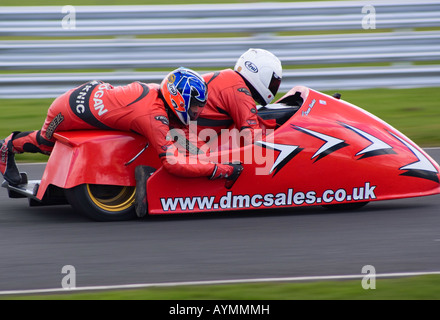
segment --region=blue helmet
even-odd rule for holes
[[[173,112],[183,124],[188,125],[190,120],[196,120],[207,101],[207,85],[203,78],[196,72],[187,68],[182,67],[170,72],[161,83],[161,92],[166,102]]]

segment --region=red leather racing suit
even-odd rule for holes
[[[67,92],[56,99],[49,108],[46,120],[41,130],[17,134],[13,141],[14,151],[18,153],[29,151],[50,154],[54,142],[53,133],[59,131],[64,131],[90,129],[109,129],[135,132],[147,138],[151,147],[156,150],[164,166],[170,173],[181,176],[188,177],[210,176],[215,170],[219,169],[223,166],[219,164],[217,169],[215,164],[207,161],[187,162],[174,159],[182,155],[177,151],[173,140],[169,135],[170,127],[184,126],[177,122],[170,121],[164,102],[159,95],[159,85],[134,82],[128,85],[115,87],[101,81],[91,81]]]
[[[216,72],[204,74],[203,77],[208,85],[208,100],[200,116],[197,121],[198,131],[208,128],[214,129],[219,135],[222,129],[234,127],[238,129],[246,144],[252,143],[255,139],[259,137],[261,130],[256,131],[256,129],[269,128],[274,128],[274,124],[269,121],[265,121],[258,117],[256,105],[249,88],[240,74],[230,69],[227,69]]]

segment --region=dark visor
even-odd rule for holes
[[[203,100],[199,100],[197,97],[199,93],[195,90],[193,89],[191,92],[190,106],[188,107],[196,106],[200,107],[204,107],[205,106],[207,102],[208,93],[206,90],[205,95],[205,99]]]
[[[203,102],[193,97],[192,96],[190,103],[190,107],[196,106],[200,107],[204,107],[206,105],[206,101]]]
[[[200,114],[202,109],[200,108],[204,107],[204,104],[200,105],[197,105],[198,108],[197,112],[192,112],[194,111],[190,108],[195,106],[196,106],[196,104],[192,104],[191,106],[188,110],[188,115],[190,119],[190,120],[194,121],[198,118]]]
[[[281,80],[280,76],[279,78],[275,73],[273,73],[270,84],[268,89],[271,91],[274,96],[276,95],[280,86]]]

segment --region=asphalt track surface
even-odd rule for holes
[[[172,282],[335,275],[361,274],[363,265],[373,265],[377,273],[416,272],[440,272],[440,195],[425,197],[371,203],[359,210],[350,212],[337,211],[332,212],[320,207],[299,208],[280,210],[150,217],[136,221],[103,223],[93,222],[76,214],[69,206],[29,207],[26,199],[8,199],[6,189],[0,189],[0,291],[60,288],[65,274],[61,272],[64,265],[73,265],[76,272],[76,287]],[[30,179],[40,179],[44,166],[35,164],[27,165],[20,164],[20,170],[28,172]],[[429,153],[440,163],[440,149],[429,149]]]

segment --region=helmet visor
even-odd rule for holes
[[[191,121],[193,121],[197,120],[197,119],[203,110],[205,103],[201,103],[200,102],[196,103],[192,103],[189,109],[188,110],[188,114]]]
[[[195,121],[199,116],[207,102],[207,91],[205,91],[203,95],[199,95],[201,94],[196,90],[192,90],[191,94],[190,103],[188,110],[188,114],[190,118],[190,120]]]
[[[273,73],[268,89],[270,90],[274,97],[276,95],[280,86],[281,82],[281,77],[279,77],[274,73]]]

